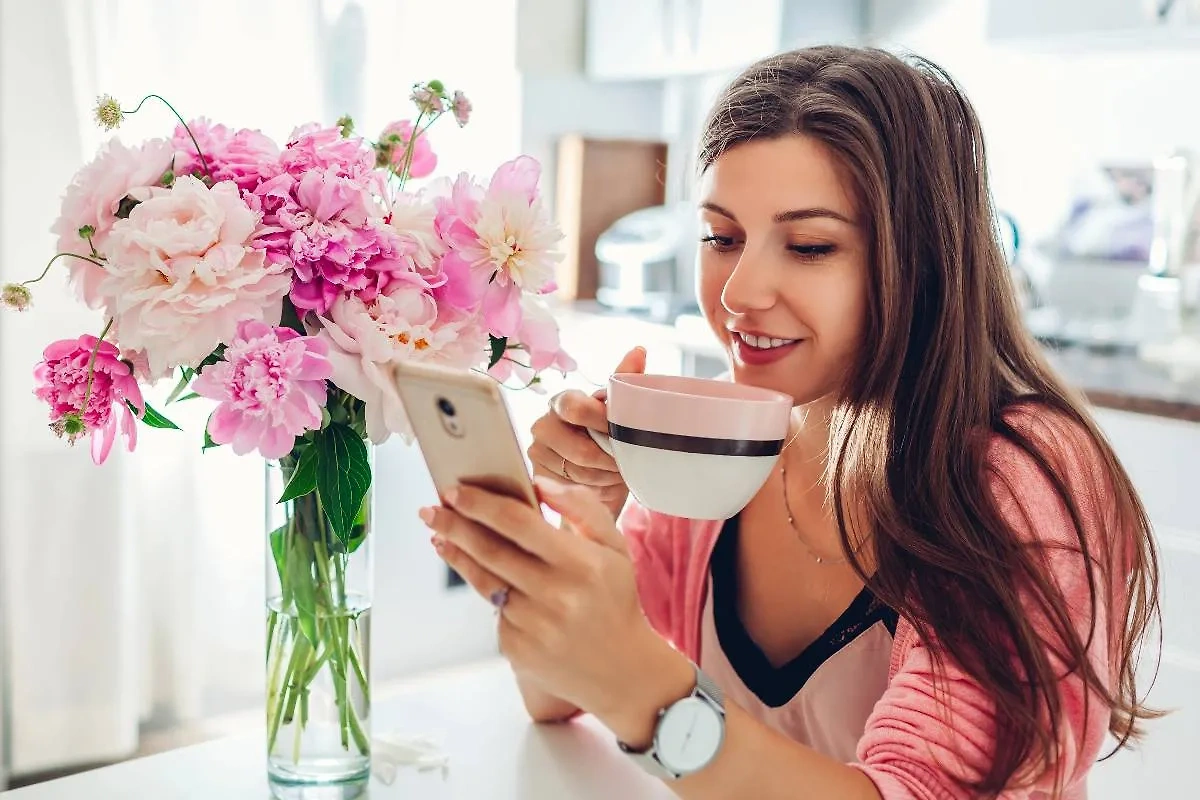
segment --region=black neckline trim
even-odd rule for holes
[[[894,637],[899,615],[894,610],[880,602],[868,588],[864,587],[837,619],[795,658],[776,669],[750,635],[741,620],[737,605],[737,548],[739,533],[739,519],[736,515],[725,522],[713,550],[710,562],[713,619],[718,640],[727,659],[744,684],[766,705],[773,708],[781,707],[794,698],[821,665],[878,622],[882,622]]]

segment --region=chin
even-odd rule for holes
[[[808,382],[798,383],[795,378],[795,374],[788,375],[786,370],[775,370],[741,364],[732,360],[731,375],[733,382],[781,392],[792,397],[796,406],[805,405],[820,399],[828,394],[828,390],[814,385]]]

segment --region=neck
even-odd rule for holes
[[[788,472],[789,481],[798,487],[802,484],[811,487],[819,486],[823,491],[825,483],[825,467],[828,448],[830,421],[834,405],[831,398],[822,398],[807,404],[793,407],[788,437],[781,459]]]

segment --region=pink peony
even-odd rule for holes
[[[92,460],[101,465],[109,455],[118,431],[125,435],[129,452],[135,448],[137,440],[136,422],[128,404],[132,404],[139,414],[144,413],[144,403],[141,392],[129,366],[121,360],[116,346],[106,340],[97,347],[98,338],[85,334],[79,338],[56,341],[47,347],[34,372],[36,382],[35,395],[50,406],[51,427],[72,442],[84,431],[90,434]],[[82,431],[70,430],[71,419],[82,422]],[[88,389],[89,362],[93,363],[90,393]],[[86,410],[82,407],[86,395],[88,399]],[[92,362],[93,348],[97,354]]]
[[[406,160],[410,141],[413,136],[413,123],[409,120],[390,122],[380,134],[379,140],[388,159],[388,164],[397,174],[402,171]],[[437,157],[431,147],[427,133],[422,132],[416,138],[409,167],[408,176],[412,178],[423,178],[431,174],[436,169]]]
[[[489,331],[499,337],[516,333],[521,319],[521,297],[523,292],[542,293],[553,290],[555,265],[563,256],[555,247],[563,237],[542,204],[537,192],[540,167],[535,159],[523,156],[500,166],[485,192],[470,191],[461,178],[441,200],[439,228],[452,251],[442,269],[448,276],[447,287],[483,287],[480,308]],[[461,275],[469,270],[471,278],[465,281]]]
[[[329,343],[334,383],[365,403],[368,436],[375,443],[383,443],[393,432],[409,437],[408,422],[391,376],[390,365],[409,360],[427,360],[464,369],[478,364],[486,352],[486,333],[467,318],[456,320],[439,320],[437,306],[431,294],[418,286],[403,286],[368,303],[358,297],[345,295],[337,297],[328,317],[322,317],[318,336]]]
[[[203,117],[192,121],[188,126],[194,135],[215,182],[231,179],[243,191],[252,190],[267,176],[277,171],[280,150],[273,140],[257,130],[244,129],[234,130],[220,124],[214,124]],[[205,176],[204,168],[192,139],[181,124],[175,129],[171,142],[176,151],[175,170],[177,175]]]
[[[555,369],[565,373],[576,368],[576,363],[561,347],[558,325],[547,307],[536,296],[524,295],[521,300],[522,312],[520,326],[510,344],[516,344],[519,348],[492,367],[488,372],[499,381],[506,381],[511,376],[516,376],[522,383],[529,383],[536,374],[548,369]]]
[[[127,147],[114,137],[101,148],[95,159],[79,170],[73,178],[64,195],[59,216],[50,231],[58,236],[57,251],[91,257],[91,250],[87,241],[79,236],[79,230],[85,226],[93,227],[92,243],[101,254],[107,255],[107,238],[117,219],[115,215],[122,199],[132,192],[142,197],[146,187],[158,184],[171,166],[173,151],[171,144],[163,139],[153,139],[134,147]],[[89,307],[98,308],[101,303],[98,287],[107,275],[102,267],[79,258],[66,258],[71,279],[80,297]]]
[[[333,373],[325,342],[284,327],[274,327],[256,320],[244,320],[238,324],[236,336],[226,349],[223,360],[204,369],[192,384],[195,393],[220,402],[208,421],[208,434],[217,444],[231,444],[235,454],[244,455],[256,449],[266,459],[279,459],[291,452],[296,437],[308,430],[320,429],[327,392],[326,381]]]
[[[355,177],[371,174],[375,164],[374,154],[360,137],[343,137],[339,127],[322,127],[316,123],[309,123],[294,130],[279,160],[279,169],[292,175],[299,176],[311,170],[327,171],[333,169],[337,175]]]
[[[158,375],[179,365],[197,366],[214,348],[234,335],[239,321],[249,319],[278,323],[284,298],[292,282],[285,265],[270,262],[253,241],[258,230],[258,215],[247,207],[233,181],[218,182],[211,190],[195,177],[181,175],[171,189],[158,188],[113,227],[110,238],[111,253],[100,292],[123,348],[145,352],[151,374]]]
[[[403,249],[414,269],[431,275],[437,272],[437,260],[446,252],[446,246],[436,231],[436,206],[424,197],[400,192],[390,203],[386,220],[391,229],[403,242]]]

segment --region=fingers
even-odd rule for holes
[[[568,390],[555,395],[551,400],[551,409],[563,422],[582,428],[590,428],[603,432],[608,432],[607,409],[604,402],[577,390]]]
[[[544,443],[535,440],[528,450],[529,457],[535,468],[540,467],[546,472],[571,482],[592,487],[606,487],[624,484],[620,474],[614,470],[601,469],[585,466],[564,456]],[[566,462],[566,473],[563,472],[564,458]]]
[[[574,486],[554,479],[538,476],[533,479],[541,501],[557,512],[577,531],[591,540],[622,553],[627,552],[624,538],[616,526],[611,512],[594,492],[584,487]]]
[[[503,585],[514,587],[527,594],[538,587],[544,580],[544,565],[511,541],[451,508],[436,507],[422,510],[422,517],[435,534],[463,553]],[[487,589],[487,596],[498,587],[484,576],[480,576],[481,586]],[[532,509],[526,509],[533,515]],[[508,501],[516,505],[516,501]]]
[[[617,473],[617,466],[613,458],[601,449],[584,430],[553,414],[549,414],[536,421],[531,430],[535,443],[540,443],[557,454],[556,463],[543,464],[552,471],[561,466],[561,457],[565,456],[570,464]],[[603,403],[586,397],[583,399],[599,404],[603,410]],[[602,430],[607,431],[607,422]],[[531,451],[530,458],[535,458]]]
[[[545,520],[540,511],[520,501],[471,486],[461,485],[448,491],[445,496],[446,501],[457,515],[475,524],[470,526],[477,529],[481,526],[496,539],[505,541],[507,551],[523,551],[536,557],[547,564],[558,566],[571,562],[573,553],[569,537],[564,537]],[[506,580],[510,578],[495,565],[477,556],[481,563]],[[546,570],[537,570],[537,577],[544,577]],[[516,586],[517,575],[510,581]],[[530,585],[529,590],[538,588]],[[524,591],[528,584],[522,584]]]
[[[490,601],[496,593],[504,590],[509,585],[471,558],[467,553],[436,533],[433,538],[434,547],[439,556],[452,568],[479,594]]]
[[[527,595],[515,588],[510,586],[480,565],[468,554],[447,541],[435,542],[435,548],[439,556],[465,580],[470,587],[491,604],[496,605],[496,598],[499,593],[506,593],[500,624],[501,628],[518,628],[529,623],[531,603]]]
[[[615,373],[644,373],[646,366],[646,351],[642,346],[637,346],[628,352],[614,370]]]

